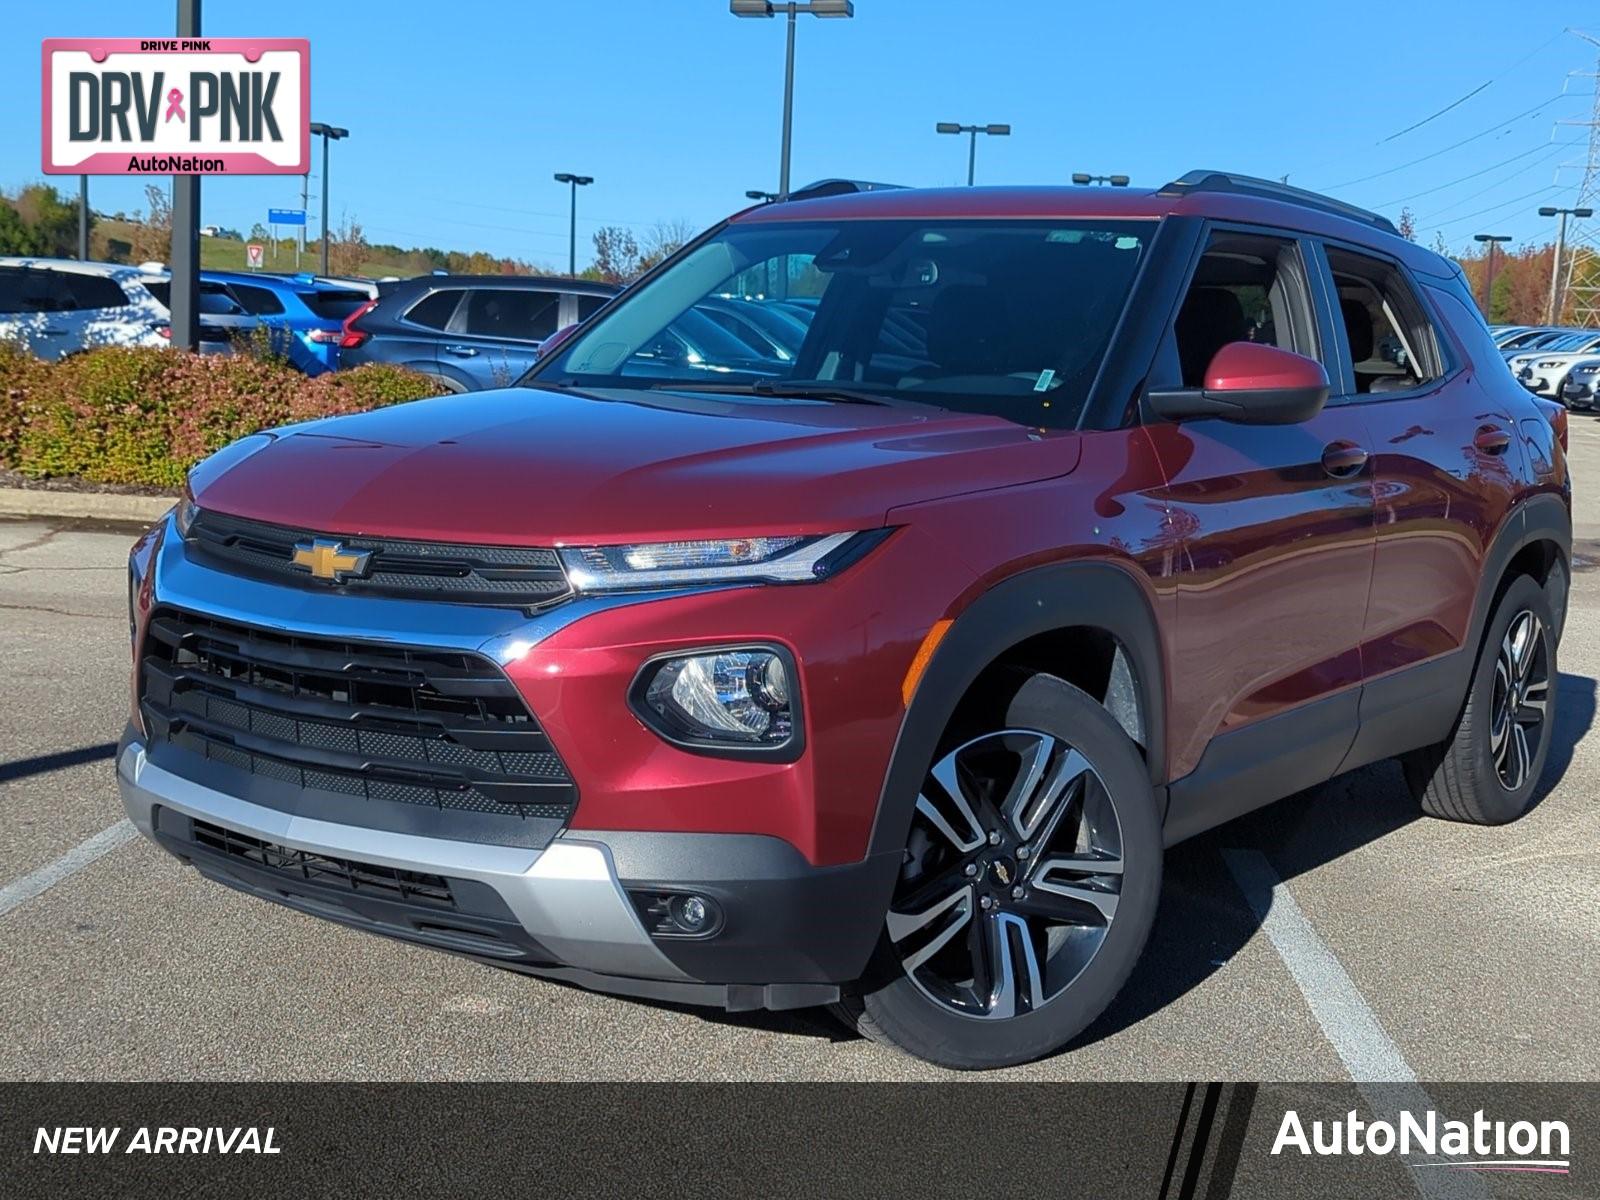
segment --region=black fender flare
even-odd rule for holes
[[[1037,634],[1074,626],[1092,626],[1109,632],[1123,646],[1139,699],[1152,785],[1165,783],[1165,673],[1158,628],[1148,591],[1131,570],[1105,561],[1059,563],[1028,569],[995,584],[962,611],[939,644],[904,715],[883,785],[867,854],[902,851],[923,776],[960,699],[983,671],[1011,648]]]
[[[1525,548],[1539,541],[1551,541],[1557,546],[1559,563],[1566,583],[1570,583],[1572,531],[1570,510],[1560,496],[1547,492],[1532,496],[1516,506],[1492,541],[1485,556],[1465,647],[1475,661],[1502,582],[1513,559]],[[1565,596],[1557,614],[1558,625],[1565,619]]]

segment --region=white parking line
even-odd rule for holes
[[[0,889],[0,917],[66,879],[136,836],[136,829],[129,820],[123,819],[81,842],[59,858]]]
[[[1243,895],[1298,987],[1317,1022],[1376,1117],[1397,1126],[1402,1109],[1418,1115],[1439,1107],[1416,1080],[1416,1075],[1355,984],[1319,936],[1265,856],[1256,850],[1227,849],[1221,853]],[[1429,1200],[1487,1200],[1490,1194],[1482,1178],[1466,1173],[1411,1173],[1418,1193]]]

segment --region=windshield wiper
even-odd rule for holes
[[[745,383],[715,382],[664,382],[650,384],[651,390],[671,390],[811,399],[840,403],[930,409],[938,406],[891,395],[837,385],[829,381],[806,381],[760,379]]]

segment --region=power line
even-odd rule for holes
[[[1397,204],[1401,204],[1458,185],[1525,158],[1549,147],[1550,143],[1546,142],[1477,171],[1431,188],[1400,198],[1383,202],[1375,207],[1382,209]],[[1571,143],[1562,143],[1557,145],[1557,150]]]
[[[1562,30],[1490,79],[1431,115],[1380,140],[1377,144],[1381,145],[1394,140],[1427,124],[1464,103],[1513,72],[1561,38],[1566,31]]]
[[[1481,138],[1500,131],[1516,121],[1536,114],[1556,102],[1573,94],[1564,91],[1535,106],[1511,117],[1499,121],[1477,133],[1436,151],[1391,168],[1358,178],[1328,185],[1322,189],[1326,191],[1351,186],[1387,176],[1441,156]]]
[[[1550,184],[1505,202],[1437,224],[1434,228],[1446,228],[1475,218],[1500,212],[1531,199],[1559,189],[1558,185]]]

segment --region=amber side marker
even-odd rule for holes
[[[908,707],[919,683],[937,648],[953,623],[952,619],[946,618],[938,621],[928,630],[912,661],[902,684],[902,694],[904,705]]]

